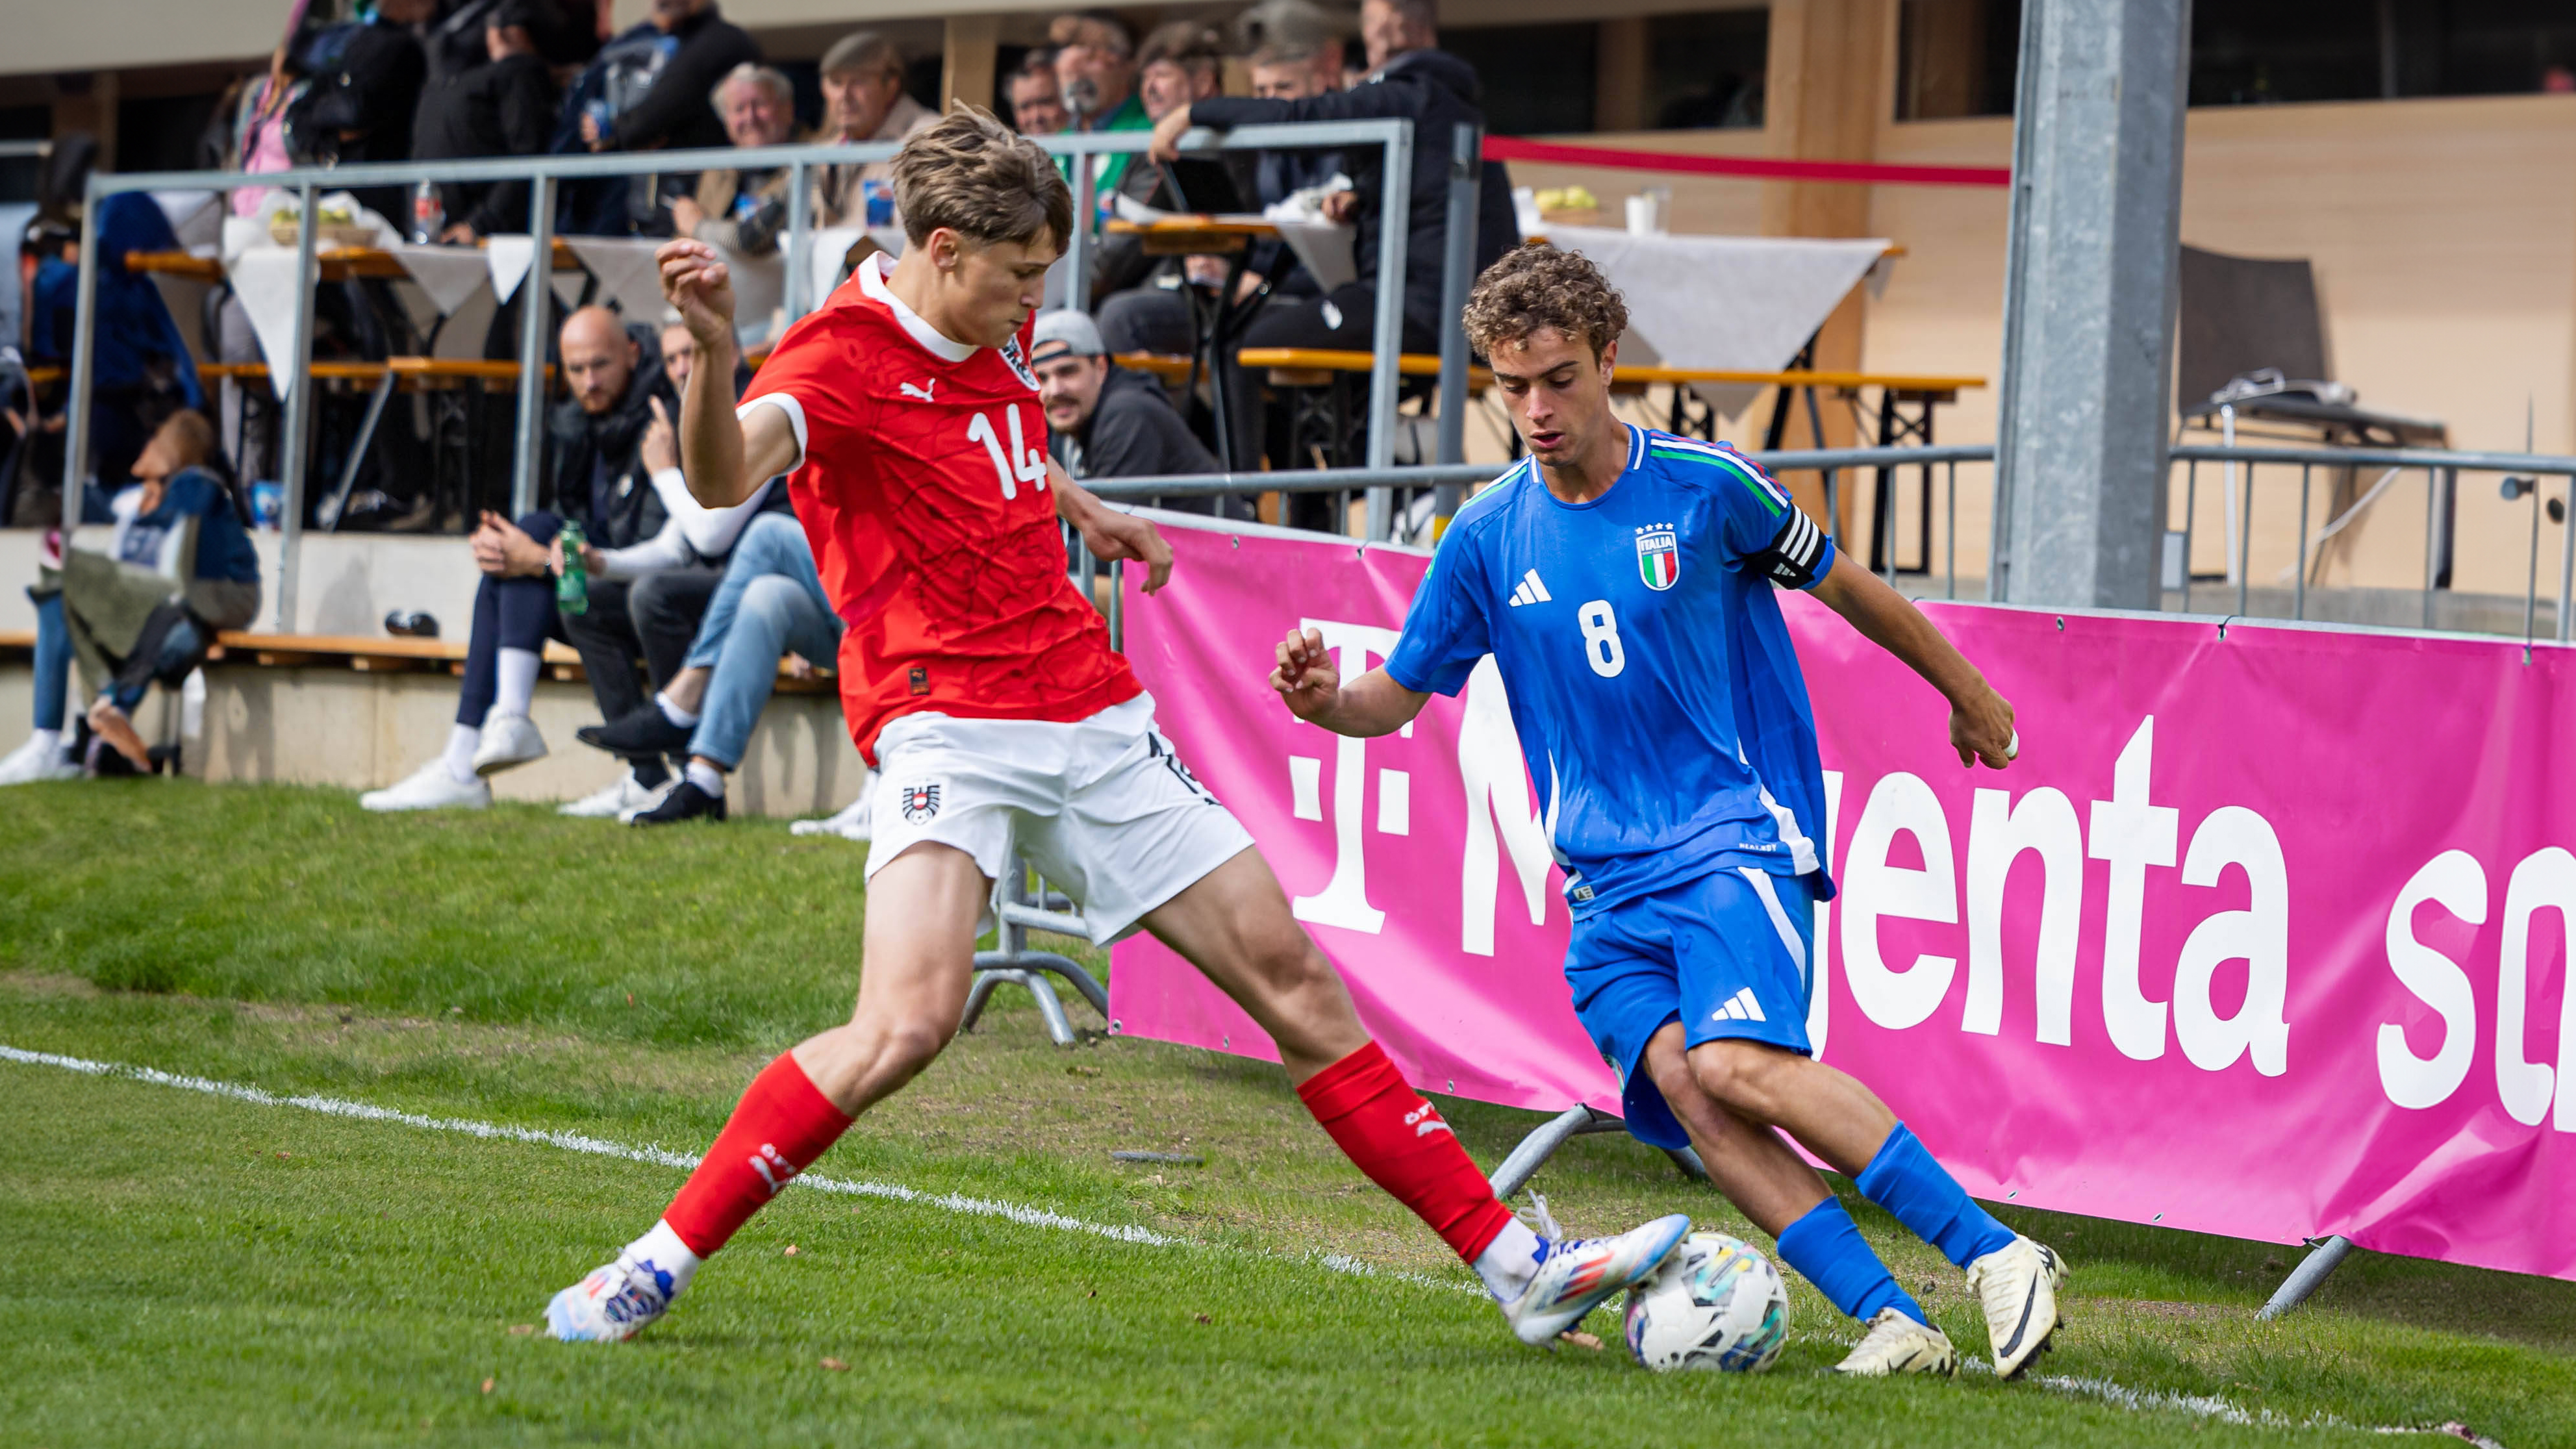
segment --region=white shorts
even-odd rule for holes
[[[1152,696],[1142,695],[1075,723],[959,718],[931,712],[902,716],[884,728],[877,742],[879,768],[872,806],[874,833],[867,868],[870,877],[917,842],[936,842],[966,852],[987,878],[1001,879],[1015,852],[1025,855],[1045,879],[1078,902],[1095,944],[1105,944],[1253,843],[1249,833],[1180,762],[1171,744],[1155,729]]]

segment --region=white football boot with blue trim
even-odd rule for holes
[[[593,1271],[579,1283],[560,1291],[548,1304],[546,1314],[549,1336],[562,1341],[624,1341],[663,1316],[676,1292],[673,1275],[649,1261],[638,1261],[622,1253],[618,1259]]]
[[[1612,1238],[1567,1239],[1548,1212],[1544,1200],[1533,1195],[1535,1226],[1539,1232],[1543,1253],[1531,1283],[1517,1299],[1499,1305],[1519,1341],[1534,1346],[1546,1346],[1601,1304],[1650,1277],[1690,1231],[1690,1218],[1679,1214],[1663,1217]]]

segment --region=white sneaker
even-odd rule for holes
[[[1883,1377],[1899,1374],[1930,1374],[1946,1377],[1955,1376],[1958,1358],[1952,1344],[1940,1330],[1909,1318],[1899,1308],[1884,1307],[1870,1323],[1869,1332],[1832,1371],[1841,1374],[1865,1377]]]
[[[560,1340],[612,1342],[626,1340],[664,1315],[674,1294],[672,1275],[650,1262],[634,1262],[622,1254],[616,1261],[598,1268],[579,1283],[560,1291],[549,1303],[545,1312],[550,1336]]]
[[[1534,1346],[1547,1345],[1602,1303],[1648,1278],[1690,1231],[1690,1221],[1685,1215],[1667,1215],[1612,1239],[1564,1239],[1542,1201],[1534,1198],[1537,1222],[1545,1254],[1531,1283],[1517,1300],[1499,1305],[1519,1341]]]
[[[856,801],[836,814],[826,818],[795,821],[790,826],[792,836],[832,835],[858,842],[868,842],[872,835],[871,808],[872,789],[862,793]]]
[[[548,748],[533,721],[526,714],[509,714],[493,711],[488,713],[481,729],[479,743],[472,757],[472,767],[478,776],[488,776],[543,757],[548,753]]]
[[[363,809],[374,812],[396,812],[455,808],[484,809],[491,803],[490,787],[480,777],[470,783],[457,783],[443,758],[434,759],[412,775],[394,785],[360,795],[358,802]]]
[[[2053,1250],[2017,1234],[2012,1243],[1969,1264],[1967,1286],[1980,1299],[1988,1329],[1997,1377],[2012,1378],[2022,1372],[2036,1355],[2045,1350],[2058,1326],[2056,1295],[2065,1278],[2065,1268]]]
[[[80,765],[67,759],[64,745],[59,735],[35,734],[8,756],[0,759],[0,786],[78,778],[82,773]]]
[[[560,815],[579,818],[623,818],[636,810],[652,808],[671,787],[667,779],[663,786],[649,789],[640,785],[630,770],[606,787],[590,795],[557,807]]]

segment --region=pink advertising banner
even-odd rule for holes
[[[1821,729],[1837,899],[1822,908],[1811,1032],[1825,1059],[1870,1083],[1980,1198],[2283,1243],[2334,1232],[2376,1250],[2576,1279],[2576,853],[2576,652],[2512,643],[1934,604],[1927,611],[2017,707],[2023,753],[2010,771],[1962,770],[1946,746],[1946,706],[1931,690],[1809,598],[1784,598]],[[1525,1108],[1618,1107],[1616,1083],[1574,1019],[1559,967],[1569,920],[1492,661],[1457,699],[1436,699],[1405,735],[1347,741],[1291,719],[1264,683],[1276,640],[1301,623],[1323,630],[1347,677],[1383,661],[1428,559],[1418,552],[1173,526],[1174,581],[1152,599],[1127,586],[1125,644],[1182,756],[1251,829],[1310,932],[1348,977],[1368,1024],[1417,1086]],[[1273,1048],[1244,1015],[1162,946],[1139,936],[1116,949],[1111,1013],[1124,1033],[1267,1057]]]

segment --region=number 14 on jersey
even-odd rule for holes
[[[1046,486],[1047,458],[1042,448],[1026,447],[1021,418],[1016,403],[1004,407],[1009,437],[1007,454],[988,414],[980,411],[973,415],[967,430],[969,440],[980,444],[985,448],[995,469],[1002,496],[1006,500],[1016,499],[1019,483],[1032,483],[1042,491]]]

